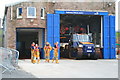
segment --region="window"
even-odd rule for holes
[[[22,18],[22,8],[17,8],[17,18]]]
[[[27,7],[27,18],[36,18],[36,8],[34,7]]]
[[[41,8],[41,19],[45,19],[44,15],[45,13],[45,8]]]

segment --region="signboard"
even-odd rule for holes
[[[82,11],[65,11],[65,14],[82,14],[86,15],[84,14],[95,15],[99,15],[99,12],[94,12]]]
[[[65,11],[55,10],[55,14],[79,14],[83,15],[81,14],[86,15],[108,15],[108,12],[102,11]]]

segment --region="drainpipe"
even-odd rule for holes
[[[13,18],[12,19],[13,13],[13,9],[11,4],[11,17],[10,15],[11,19],[10,17],[11,21]]]

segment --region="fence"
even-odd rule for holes
[[[15,70],[18,65],[19,52],[17,50],[11,49],[0,47],[0,56],[1,62],[0,63],[0,67],[2,67],[2,73],[6,72],[4,71],[9,71],[10,72],[14,70]]]
[[[3,45],[3,31],[0,27],[0,47],[4,46]]]

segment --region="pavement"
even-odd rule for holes
[[[1,76],[4,78],[118,78],[118,60],[112,59],[113,60],[108,59],[110,60],[99,59],[101,60],[75,60],[63,59],[59,60],[60,63],[58,64],[50,62],[51,63],[47,63],[43,60],[38,64],[32,64],[29,59],[27,60],[19,60],[19,67],[20,67],[19,69],[12,72],[13,73],[6,72]]]

